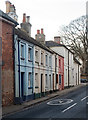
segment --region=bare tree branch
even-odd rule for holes
[[[63,43],[72,50],[75,54],[75,56],[78,56],[86,63],[85,61],[87,61],[88,55],[88,40],[85,38],[87,38],[86,35],[87,35],[86,32],[86,23],[87,19],[86,16],[81,16],[81,17],[77,19],[72,21],[68,26],[63,26],[61,29],[61,36],[63,40]]]

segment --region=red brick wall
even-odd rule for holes
[[[2,61],[3,65],[2,70],[2,102],[3,106],[9,105],[13,103],[14,93],[14,79],[13,64],[13,27],[12,25],[7,23],[3,21],[2,24]]]

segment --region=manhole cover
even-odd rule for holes
[[[47,103],[49,105],[61,105],[68,104],[74,101],[70,99],[55,99],[57,100],[53,100]]]

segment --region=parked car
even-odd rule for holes
[[[86,79],[81,79],[81,83],[85,83],[88,82],[88,80]]]

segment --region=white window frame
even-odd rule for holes
[[[30,47],[28,47],[28,57],[28,61],[32,61],[32,48]],[[29,53],[29,48],[30,50],[30,54]],[[29,54],[30,56],[29,58]]]
[[[25,48],[24,50],[24,44],[21,43],[21,59],[24,59],[24,52]]]

